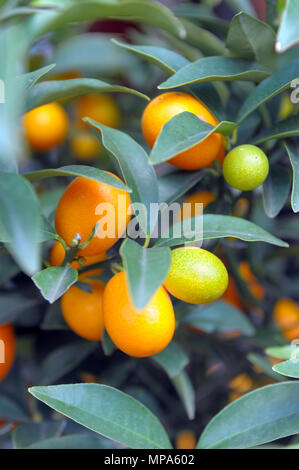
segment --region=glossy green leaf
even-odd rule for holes
[[[77,281],[78,277],[78,271],[68,265],[64,267],[50,267],[43,270],[35,274],[32,278],[33,281],[38,288],[45,299],[52,303],[63,295],[68,289],[72,285]]]
[[[187,415],[190,420],[194,420],[196,408],[195,397],[195,393],[194,388],[191,382],[189,376],[183,371],[172,378],[172,382],[177,392],[180,397],[186,411]]]
[[[0,173],[0,234],[3,233],[5,237],[4,242],[7,241],[6,246],[13,257],[22,270],[28,274],[31,275],[39,269],[40,265],[39,229],[40,219],[38,200],[35,192],[32,187],[22,176],[11,173]]]
[[[56,421],[46,421],[39,423],[25,423],[18,426],[16,428],[13,432],[12,437],[15,449],[22,449],[26,448],[31,445],[37,443],[46,439],[52,438],[60,436],[65,426],[65,421],[60,419]]]
[[[227,48],[237,57],[248,60],[253,61],[272,69],[275,64],[276,57],[275,54],[275,34],[271,27],[265,23],[251,16],[244,12],[240,12],[233,19],[230,25],[226,41]]]
[[[298,2],[295,0],[286,0],[286,5],[280,24],[277,36],[276,49],[279,54],[294,46],[299,43],[299,36],[298,27],[299,19]]]
[[[290,359],[291,356],[298,350],[298,346],[286,345],[284,346],[276,346],[270,347],[266,349],[266,353],[270,356],[280,359]]]
[[[173,378],[180,374],[187,365],[189,361],[189,358],[180,346],[180,345],[173,341],[166,347],[166,348],[156,355],[152,356],[152,360],[160,365],[165,371],[170,378]]]
[[[289,194],[291,183],[290,172],[280,165],[274,164],[270,166],[270,170],[267,178],[263,185],[263,198],[264,208],[267,215],[272,218],[276,217],[284,206],[287,200]]]
[[[282,375],[289,377],[295,378],[299,378],[299,358],[297,353],[297,356],[292,359],[285,361],[279,363],[273,366],[273,370]]]
[[[150,204],[158,202],[158,186],[155,171],[149,163],[147,154],[141,146],[128,135],[118,130],[107,127],[91,119],[84,119],[86,123],[92,125],[101,132],[102,140],[103,145],[110,153],[116,161],[122,176],[127,185],[133,190],[130,195],[131,203],[136,204],[142,203],[146,209],[146,213],[142,210],[138,210],[137,218],[144,233],[149,234],[157,221],[152,217],[150,217]]]
[[[132,52],[143,58],[148,61],[153,63],[162,69],[171,74],[178,70],[189,63],[189,62],[186,58],[174,51],[164,48],[156,46],[138,46],[125,43],[115,39],[112,39],[113,43],[119,46],[124,49]]]
[[[262,81],[248,97],[244,102],[239,111],[237,119],[239,122],[244,120],[247,116],[273,97],[289,88],[292,80],[299,77],[299,57],[283,68],[278,70],[271,76]]]
[[[142,57],[146,60],[153,63],[162,69],[171,74],[190,63],[186,58],[174,51],[156,46],[133,46],[129,44],[122,43],[114,40],[114,43]],[[223,109],[223,104],[216,89],[212,83],[202,82],[188,87],[190,92],[201,100],[219,120],[223,119],[224,114]]]
[[[258,82],[269,76],[270,72],[265,67],[248,61],[226,57],[218,56],[210,57],[201,58],[196,61],[185,66],[178,71],[166,81],[159,85],[158,89],[168,89],[200,82],[205,81],[219,81],[248,80]]]
[[[120,252],[123,262],[127,280],[129,285],[129,289],[134,305],[141,310],[146,306],[156,291],[163,283],[167,276],[171,261],[171,253],[169,247],[159,248],[144,248],[134,241],[128,238],[123,243],[121,247]]]
[[[126,186],[114,176],[106,172],[90,166],[82,165],[67,165],[69,166],[64,166],[57,169],[52,169],[40,170],[29,173],[22,175],[26,178],[31,182],[35,182],[44,179],[52,177],[65,176],[80,176],[90,178],[95,180],[126,191],[130,192],[130,189]]]
[[[55,383],[59,379],[73,370],[94,351],[98,344],[95,342],[83,340],[78,340],[71,343],[53,350],[44,360],[40,367],[37,383],[41,385],[47,385]]]
[[[272,125],[270,129],[266,129],[262,131],[253,139],[253,143],[258,145],[264,142],[275,139],[280,139],[299,135],[299,115],[289,116],[288,118],[273,125]]]
[[[28,419],[24,412],[17,403],[16,403],[10,398],[6,396],[1,394],[0,397],[0,414],[2,419],[14,420],[17,421],[22,422],[27,420]]]
[[[181,321],[185,324],[201,329],[209,333],[216,332],[225,332],[238,331],[247,335],[253,335],[255,330],[252,325],[241,311],[228,303],[221,301],[214,302],[206,306],[201,306],[191,307],[189,311],[182,317]]]
[[[28,111],[39,106],[64,98],[72,99],[86,94],[107,93],[115,92],[128,93],[139,97],[148,100],[147,96],[139,92],[123,86],[109,84],[99,80],[90,78],[77,78],[79,79],[65,80],[54,80],[46,81],[37,84],[30,89],[27,96],[27,103],[26,107]]]
[[[166,202],[170,204],[178,199],[186,193],[202,180],[205,176],[209,174],[208,171],[201,170],[196,172],[181,171],[165,175],[158,178],[159,194],[159,202]]]
[[[37,443],[31,445],[26,448],[29,449],[71,449],[75,450],[82,449],[112,449],[115,447],[111,444],[106,443],[106,441],[102,440],[98,437],[90,433],[75,434],[67,435],[57,438],[52,438],[43,440]]]
[[[51,64],[41,68],[25,74],[17,76],[16,81],[21,81],[25,89],[28,90],[33,86],[48,73],[55,67],[55,64]]]
[[[38,14],[31,18],[29,24],[29,29],[34,36],[38,36],[62,27],[70,23],[75,23],[90,22],[105,18],[111,18],[123,20],[129,20],[152,25],[170,32],[183,38],[185,34],[184,28],[178,19],[174,16],[170,10],[159,3],[146,0],[127,0],[108,2],[101,0],[83,0],[76,2],[69,3],[56,10],[48,11],[47,15],[43,14]],[[48,5],[46,0],[45,5]]]
[[[294,153],[286,144],[285,148],[289,157],[293,172],[293,182],[292,189],[291,202],[292,208],[294,212],[298,212],[299,210],[299,156]]]
[[[102,435],[131,448],[156,449],[168,449],[172,447],[165,431],[158,419],[143,405],[128,395],[114,388],[105,385],[89,384],[75,384],[73,385],[64,385],[44,387],[34,387],[28,390],[34,396],[51,407],[82,425]]]
[[[150,155],[150,159],[151,163],[156,164],[166,161],[186,150],[194,146],[205,139],[210,135],[216,132],[226,135],[230,135],[236,127],[235,123],[223,121],[215,127],[203,121],[194,114],[187,112],[183,112],[171,118],[163,127],[154,145]]]
[[[288,247],[288,244],[274,236],[255,224],[247,220],[236,217],[212,214],[206,214],[201,217],[196,217],[176,223],[169,229],[169,233],[162,234],[161,238],[157,240],[155,246],[174,246],[186,243],[208,239],[228,237],[234,237],[245,241],[252,242],[263,241],[277,246]],[[201,220],[203,229],[201,232]],[[197,226],[199,226],[199,230],[196,231]]]
[[[267,386],[246,394],[246,395],[227,406],[215,416],[202,433],[198,444],[198,448],[210,449],[220,448],[224,449],[233,448],[248,448],[265,443],[291,435],[299,433],[299,403],[298,399],[299,387],[299,382],[283,382],[281,383]]]

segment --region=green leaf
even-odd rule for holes
[[[59,379],[73,370],[95,350],[99,343],[88,341],[78,340],[56,349],[49,354],[44,360],[40,367],[37,382],[41,385],[47,385],[55,383]]]
[[[284,206],[287,200],[289,194],[291,183],[290,172],[280,165],[276,164],[272,164],[267,178],[263,185],[263,198],[264,208],[267,215],[272,218],[276,217]]]
[[[193,22],[183,18],[182,23],[185,28],[186,32],[186,43],[199,49],[200,53],[201,53],[207,56],[220,56],[225,54],[225,47],[222,40],[218,38],[218,36],[204,28],[197,25]]]
[[[17,124],[24,109],[24,82],[16,80],[16,75],[25,66],[24,61],[26,54],[27,40],[25,39],[26,35],[23,27],[19,24],[9,23],[1,26],[0,35],[0,42],[1,46],[0,55],[0,149],[0,171],[12,172],[16,173],[20,156],[26,157],[26,149],[24,148],[21,130]]]
[[[267,354],[276,358],[281,359],[290,359],[291,356],[298,350],[298,346],[286,345],[284,346],[276,346],[270,347],[266,349],[266,354]]]
[[[167,49],[155,46],[134,46],[113,40],[114,43],[142,57],[146,60],[156,65],[171,74],[190,63],[186,58],[177,53]],[[211,111],[218,119],[222,119],[224,114],[223,109],[223,104],[216,89],[212,83],[202,82],[188,87],[191,93],[200,99]]]
[[[286,5],[279,28],[277,36],[276,49],[277,53],[281,53],[294,46],[299,43],[298,23],[299,21],[298,2],[295,0],[287,0]]]
[[[17,274],[20,270],[10,255],[5,253],[1,253],[3,254],[0,254],[0,284],[1,284],[9,280]],[[1,307],[0,310],[1,312]]]
[[[47,310],[45,316],[41,325],[41,329],[44,330],[69,330],[69,328],[65,321],[61,311],[60,303],[61,302],[57,301],[56,302],[50,305]]]
[[[165,175],[158,178],[159,194],[159,202],[166,202],[170,204],[178,199],[186,193],[202,180],[205,176],[209,174],[208,171],[201,170],[196,172],[182,171],[177,172]]]
[[[117,349],[116,347],[109,336],[106,330],[104,328],[104,330],[101,342],[104,354],[107,356],[109,356]]]
[[[123,262],[127,280],[128,280],[130,294],[133,302],[136,308],[141,310],[146,306],[157,290],[163,283],[167,276],[171,261],[171,253],[169,247],[161,248],[143,248],[136,242],[128,238],[123,243],[121,247],[120,252]]]
[[[273,370],[282,375],[294,378],[299,378],[299,360],[298,355],[297,353],[297,357],[293,359],[281,362],[273,366]]]
[[[172,378],[172,382],[177,392],[181,399],[189,419],[193,420],[195,416],[195,392],[192,384],[190,380],[188,375],[183,371],[181,373]]]
[[[209,333],[216,332],[225,332],[238,331],[246,335],[253,335],[255,330],[252,325],[241,311],[228,303],[221,301],[214,302],[206,306],[197,306],[190,309],[181,319],[182,323],[201,329]]]
[[[241,218],[230,216],[210,214],[206,214],[201,217],[194,217],[175,224],[169,229],[169,235],[165,232],[155,244],[157,246],[174,246],[199,240],[229,237],[234,237],[245,241],[252,242],[263,241],[277,246],[288,247],[288,244],[274,236],[255,224],[247,220]],[[195,230],[199,225],[199,231]],[[201,232],[201,221],[203,229]]]
[[[276,381],[282,381],[284,380],[280,375],[273,371],[272,366],[272,365],[266,357],[259,354],[253,353],[251,353],[247,355],[247,359],[253,364],[257,366],[267,375],[272,379]]]
[[[38,199],[36,194],[32,187],[22,176],[11,173],[0,173],[0,235],[2,232],[4,236],[4,240],[6,247],[22,270],[30,276],[39,269],[40,265],[39,229],[40,217]]]
[[[108,443],[96,436],[92,434],[84,433],[79,434],[75,434],[67,435],[57,438],[46,439],[28,446],[27,449],[75,449],[73,450],[82,449],[113,449],[114,447],[112,444]]]
[[[36,291],[34,296],[29,290],[27,285],[27,288],[19,289],[18,291],[8,292],[0,292],[0,324],[10,323],[15,321],[19,316],[21,314],[34,307],[35,307],[41,303],[41,299],[36,296]]]
[[[113,175],[94,167],[83,165],[67,165],[69,166],[64,166],[57,169],[52,169],[40,170],[29,173],[22,175],[31,182],[35,182],[44,179],[52,177],[65,176],[80,176],[89,178],[109,185],[125,191],[130,192],[131,190],[122,182]]]
[[[299,210],[299,157],[286,145],[285,144],[285,148],[289,157],[293,172],[293,182],[292,189],[291,202],[292,208],[294,212],[298,212]]]
[[[244,12],[240,12],[239,14],[235,15],[230,25],[226,41],[227,48],[239,58],[254,61],[271,69],[272,69],[275,64],[276,57],[275,52],[275,34],[271,27],[265,23],[251,16]]]
[[[156,46],[138,46],[125,43],[115,39],[112,39],[112,42],[117,45],[124,49],[132,52],[152,63],[153,63],[162,69],[171,74],[178,70],[189,63],[187,59],[178,53],[168,49]]]
[[[78,277],[78,271],[73,268],[69,266],[63,267],[50,267],[43,270],[35,274],[32,278],[33,281],[38,288],[45,299],[52,303],[63,295],[68,289],[72,285],[77,281]]]
[[[189,359],[185,352],[182,349],[179,344],[172,341],[164,350],[157,354],[151,357],[152,360],[157,363],[162,367],[170,378],[173,378],[180,374],[187,365],[189,363]]]
[[[266,129],[262,131],[253,139],[253,143],[258,145],[264,142],[275,139],[280,139],[299,135],[299,115],[289,116],[288,118],[273,125],[272,125],[270,129]]]
[[[155,171],[149,163],[147,154],[143,148],[128,135],[118,130],[107,127],[88,118],[83,120],[90,125],[94,126],[102,135],[102,142],[105,148],[109,151],[116,161],[123,178],[132,190],[130,197],[132,204],[142,203],[146,211],[138,210],[137,218],[145,234],[150,234],[156,222],[155,218],[150,216],[150,204],[158,202],[158,186]]]
[[[181,17],[197,20],[200,24],[220,34],[226,35],[228,30],[229,24],[228,22],[218,17],[207,7],[203,5],[194,4],[190,3],[183,3],[174,9],[175,16]]]
[[[37,84],[30,89],[27,95],[27,102],[26,107],[27,111],[42,105],[64,98],[72,99],[84,95],[89,94],[104,93],[119,92],[131,94],[147,100],[150,100],[147,96],[135,90],[122,86],[109,84],[99,80],[90,78],[77,78],[79,79],[65,80],[56,80],[45,81]]]
[[[21,81],[25,89],[28,90],[32,87],[42,78],[55,67],[55,64],[50,64],[34,71],[24,74],[17,76],[16,79],[17,82]]]
[[[224,121],[220,123],[215,127],[203,121],[195,115],[189,112],[183,112],[171,118],[163,127],[155,143],[150,155],[150,159],[151,163],[156,164],[166,161],[186,150],[194,146],[205,139],[210,135],[216,132],[226,135],[230,135],[236,127],[235,123]]]
[[[2,22],[13,19],[18,20],[23,19],[24,16],[32,15],[32,14],[41,12],[41,10],[37,8],[32,8],[24,6],[24,7],[20,6],[15,8],[10,9],[6,12],[0,15],[0,22]]]
[[[159,421],[145,406],[128,395],[112,387],[94,384],[76,384],[72,385],[64,385],[44,387],[34,387],[28,390],[34,396],[51,407],[82,425],[94,431],[126,446],[132,448],[155,449],[170,449],[171,447],[167,434]]]
[[[299,403],[298,399],[299,387],[299,382],[283,382],[277,384],[266,386],[249,393],[227,406],[215,416],[202,433],[197,447],[202,449],[219,448],[225,449],[232,448],[248,448],[298,433],[299,431]]]
[[[51,438],[58,437],[61,433],[66,424],[64,420],[60,420],[56,421],[46,421],[39,423],[25,423],[20,425],[13,431],[12,436],[15,449],[22,449],[26,448],[31,445],[37,443],[46,439]]]
[[[51,60],[55,65],[55,73],[67,72],[71,70],[78,70],[91,75],[100,74],[101,77],[106,76],[111,76],[115,77],[124,73],[128,73],[132,67],[136,67],[137,59],[130,54],[123,51],[112,42],[110,36],[105,34],[92,32],[93,33],[82,33],[68,38],[57,45]]]
[[[282,69],[280,69],[271,76],[262,81],[248,97],[244,102],[238,114],[237,120],[241,122],[249,115],[263,104],[278,94],[286,90],[290,87],[292,80],[299,77],[299,58],[297,58]]]
[[[159,89],[168,89],[204,81],[222,81],[243,80],[247,80],[259,82],[268,76],[270,73],[265,67],[248,61],[226,57],[218,56],[210,57],[201,58],[183,67],[167,80],[158,86]]]
[[[29,29],[34,38],[46,33],[65,26],[69,23],[75,23],[90,22],[104,18],[112,18],[121,20],[134,21],[147,24],[152,25],[170,32],[182,38],[185,38],[185,31],[183,26],[177,18],[173,15],[171,11],[159,3],[146,0],[127,0],[108,2],[101,0],[82,0],[79,2],[68,3],[57,10],[48,11],[47,15],[43,14],[37,14],[30,18]],[[44,1],[45,5],[47,5],[47,1]]]
[[[228,0],[228,2],[234,9],[243,11],[251,15],[255,15],[255,10],[250,0]]]
[[[10,398],[6,397],[6,396],[1,394],[0,397],[0,414],[2,419],[7,419],[9,420],[22,422],[27,420],[28,418],[27,417],[21,408]]]

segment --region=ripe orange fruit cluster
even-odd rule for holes
[[[169,163],[181,169],[188,170],[197,170],[209,166],[217,159],[219,164],[223,166],[223,175],[228,184],[237,189],[246,191],[254,189],[264,182],[267,177],[269,169],[269,165],[267,157],[262,150],[255,146],[251,145],[244,145],[238,146],[233,149],[225,156],[224,137],[218,133],[213,133],[197,144],[175,156],[170,159]],[[145,109],[142,118],[142,131],[145,139],[150,148],[153,147],[163,127],[170,119],[179,114],[185,112],[189,112],[195,115],[200,119],[216,127],[219,123],[207,107],[197,98],[186,93],[178,92],[170,92],[159,95],[150,102]]]
[[[287,340],[291,341],[299,338],[299,305],[291,299],[283,298],[276,302],[273,312],[273,318],[275,323],[282,333]]]
[[[13,326],[10,324],[6,324],[4,325],[0,325],[0,382],[4,380],[7,376],[11,369],[14,361],[15,355],[15,334]],[[2,361],[4,357],[4,362]]]
[[[87,95],[77,100],[75,107],[75,114],[72,132],[70,138],[70,146],[72,154],[75,159],[82,161],[90,161],[96,158],[101,152],[101,142],[90,132],[82,121],[83,117],[88,117],[109,127],[118,128],[121,122],[121,114],[116,102],[108,95],[102,94],[100,95]],[[69,127],[69,119],[66,112],[60,103],[54,102],[40,106],[26,113],[23,118],[23,125],[25,136],[29,145],[33,150],[42,152],[50,150],[62,144],[66,137]],[[67,79],[78,78],[78,76],[73,74],[68,76],[56,77],[56,79]]]

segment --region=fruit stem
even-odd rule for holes
[[[148,248],[150,241],[150,235],[148,234],[147,233],[143,247],[144,248]]]

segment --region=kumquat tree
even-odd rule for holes
[[[175,463],[184,463],[179,456],[205,449],[299,449],[299,238],[299,88],[299,0],[158,0],[0,0],[0,449],[101,449],[118,452],[134,449],[177,451]]]

